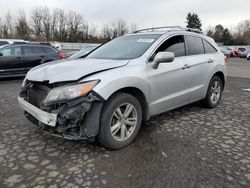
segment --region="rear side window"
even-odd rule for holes
[[[23,46],[23,51],[24,55],[31,55],[42,54],[43,53],[40,47],[30,46],[25,46],[24,48]]]
[[[175,55],[175,57],[179,57],[187,55],[186,54],[185,49],[184,36],[180,35],[179,36],[175,36],[170,38],[167,40],[162,44],[160,46],[154,53],[152,57],[151,56],[150,61],[154,61],[153,60],[155,56],[158,52],[164,52],[162,51],[169,52],[173,52]]]
[[[212,45],[205,40],[203,40],[204,47],[205,49],[205,53],[216,53],[217,51]]]
[[[26,44],[26,42],[15,42],[12,44]]]
[[[0,46],[4,45],[9,44],[7,41],[0,41]]]
[[[42,47],[44,53],[47,54],[51,53],[55,53],[55,50],[51,49],[53,48],[46,47]]]
[[[205,53],[204,48],[202,41],[202,39],[197,37],[191,36],[186,36],[187,42],[187,47],[188,55],[196,55],[203,54]]]

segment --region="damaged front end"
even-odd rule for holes
[[[80,139],[93,138],[98,134],[99,130],[99,123],[101,111],[103,104],[103,99],[96,93],[92,91],[89,92],[85,95],[77,97],[73,99],[67,100],[63,100],[51,102],[46,102],[46,99],[51,90],[72,83],[64,83],[50,84],[47,82],[38,82],[26,81],[20,93],[19,102],[20,106],[25,110],[25,115],[29,121],[38,126],[37,127],[50,134],[68,139],[78,140]]]

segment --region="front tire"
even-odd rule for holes
[[[207,92],[206,97],[203,101],[203,103],[204,107],[208,108],[212,108],[216,107],[219,103],[220,102],[223,90],[223,84],[221,78],[217,76],[214,76],[211,80],[209,84]]]
[[[112,96],[104,105],[103,110],[101,116],[100,126],[100,130],[98,136],[98,141],[103,145],[109,148],[114,149],[120,149],[128,145],[134,141],[140,129],[141,124],[142,120],[142,111],[141,106],[138,100],[133,96],[129,94],[125,93],[117,93]]]

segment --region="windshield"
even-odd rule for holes
[[[143,35],[133,35],[120,37],[113,40],[105,44],[88,55],[87,58],[106,59],[114,59],[118,60],[129,59],[133,59],[139,57],[153,44],[155,40],[161,36],[162,35],[156,34],[147,34]]]

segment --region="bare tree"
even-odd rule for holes
[[[133,23],[130,25],[129,32],[131,32],[131,33],[137,30],[137,25],[134,23]]]
[[[88,41],[94,38],[95,36],[97,27],[95,25],[87,23],[86,21],[83,28],[83,30],[82,37],[83,41]]]
[[[11,13],[10,14],[9,10],[5,16],[5,20],[4,18],[2,29],[3,27],[3,37],[6,38],[12,38],[13,36],[14,29],[13,28],[13,23]]]
[[[106,23],[103,27],[102,31],[103,35],[103,38],[110,40],[111,39],[115,36],[113,36],[113,31],[111,26],[107,24]]]
[[[1,16],[0,19],[0,38],[3,38],[3,24]]]
[[[67,28],[67,15],[64,11],[63,9],[58,9],[58,36],[60,41],[66,41],[64,40],[68,37]]]
[[[16,35],[18,38],[22,38],[28,40],[29,38],[30,33],[30,29],[27,22],[26,15],[24,11],[25,10],[20,9],[17,16],[16,21]]]
[[[237,25],[236,30],[236,32],[234,36],[236,44],[250,44],[250,20],[245,20],[241,22]]]
[[[92,25],[88,24],[88,35],[89,39],[93,38],[95,36],[97,28],[96,25],[90,24]]]
[[[43,35],[47,42],[48,40],[49,42],[51,35],[51,17],[49,9],[47,7],[43,7],[41,10],[42,20],[41,18],[42,26]]]
[[[33,22],[33,27],[34,33],[36,37],[36,38],[40,39],[42,37],[43,33],[43,13],[42,13],[43,11],[41,7],[36,7],[36,8],[32,10],[31,14],[31,18]]]
[[[50,17],[52,17],[51,20],[51,38],[54,39],[55,39],[58,32],[58,14],[59,10],[58,9],[54,9],[53,12],[52,16]]]
[[[122,36],[123,35],[127,33],[128,33],[129,30],[127,25],[126,21],[122,20],[124,19],[119,18],[119,19],[113,22],[112,21],[113,33],[114,37]]]
[[[129,27],[128,27],[126,22],[122,19],[121,18],[119,19],[114,21],[109,24],[105,24],[103,27],[102,31],[103,33],[103,37],[106,39],[111,39],[116,37],[121,36],[127,33],[128,33],[129,29]]]
[[[69,41],[76,41],[78,40],[80,36],[80,32],[79,32],[82,27],[83,29],[83,19],[82,15],[79,14],[75,12],[72,11],[68,13],[68,31]]]

